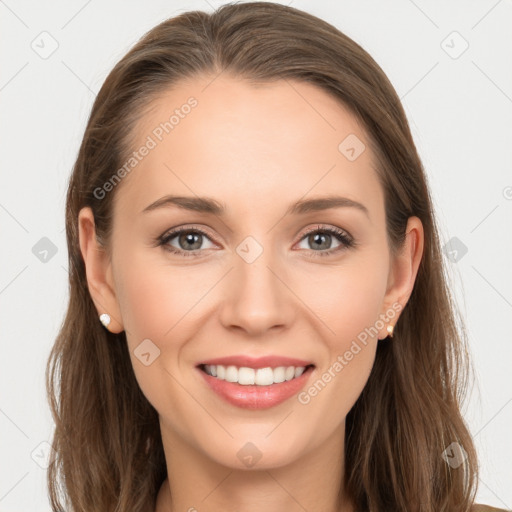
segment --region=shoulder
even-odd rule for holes
[[[506,509],[497,508],[486,505],[478,504],[474,504],[471,509],[471,512],[507,512]]]

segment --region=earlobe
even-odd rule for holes
[[[392,262],[390,274],[391,285],[387,291],[384,303],[387,310],[391,308],[395,310],[394,305],[400,304],[400,311],[404,308],[407,303],[412,292],[423,253],[424,239],[423,225],[418,217],[409,217],[406,228],[406,236],[402,247]],[[378,339],[382,339],[388,336],[392,337],[394,329],[399,317],[399,311],[390,322],[386,328],[386,333]]]
[[[110,332],[117,333],[123,331],[123,326],[120,311],[115,292],[111,271],[111,265],[109,256],[107,252],[98,242],[96,236],[94,217],[92,211],[88,206],[80,210],[78,218],[79,243],[86,270],[86,276],[89,292],[97,310],[98,314],[98,319]],[[106,315],[110,318],[109,322],[104,321],[107,317],[101,315]]]

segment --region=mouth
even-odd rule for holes
[[[267,409],[278,405],[288,400],[299,393],[307,384],[315,368],[315,364],[308,364],[303,361],[294,360],[297,365],[289,364],[285,366],[262,366],[262,360],[249,366],[237,366],[233,364],[209,364],[203,363],[196,366],[207,388],[224,401],[239,408],[255,410],[260,409]],[[291,359],[286,361],[291,364]]]

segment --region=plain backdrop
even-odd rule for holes
[[[323,18],[362,45],[386,72],[402,100],[428,176],[454,291],[467,326],[477,382],[463,412],[477,443],[481,466],[478,501],[505,508],[512,508],[512,386],[511,287],[512,207],[511,143],[512,139],[512,49],[510,35],[512,8],[511,0],[451,1],[308,1],[294,0],[288,4]],[[67,254],[64,229],[64,203],[66,186],[93,100],[110,69],[144,33],[158,23],[181,12],[198,9],[210,12],[223,3],[211,0],[185,1],[28,1],[0,0],[0,48],[1,152],[0,221],[1,230],[0,283],[1,368],[0,373],[0,511],[49,511],[44,467],[53,428],[44,390],[44,367],[67,305]]]

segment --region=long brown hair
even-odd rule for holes
[[[157,413],[139,389],[132,369],[124,332],[112,335],[102,327],[88,290],[84,264],[79,247],[77,218],[81,207],[92,208],[98,238],[108,250],[112,220],[112,203],[116,190],[100,198],[95,193],[127,159],[136,124],[154,98],[182,79],[224,72],[257,83],[286,79],[310,82],[335,97],[358,118],[365,128],[378,165],[378,175],[384,191],[388,237],[393,252],[403,243],[408,217],[417,215],[423,224],[425,240],[423,255],[413,292],[396,325],[395,336],[379,343],[374,366],[367,385],[346,419],[345,484],[359,511],[468,512],[476,491],[477,469],[475,448],[459,408],[469,379],[465,332],[449,292],[433,209],[425,176],[402,105],[386,75],[368,53],[332,25],[300,10],[266,1],[223,5],[211,15],[197,10],[168,19],[148,32],[111,71],[95,100],[69,183],[66,210],[66,229],[69,258],[69,307],[48,361],[46,386],[55,423],[54,454],[47,478],[52,509],[80,512],[153,512],[157,491],[167,475]],[[460,467],[452,468],[441,454],[452,443],[462,447],[466,456]]]

